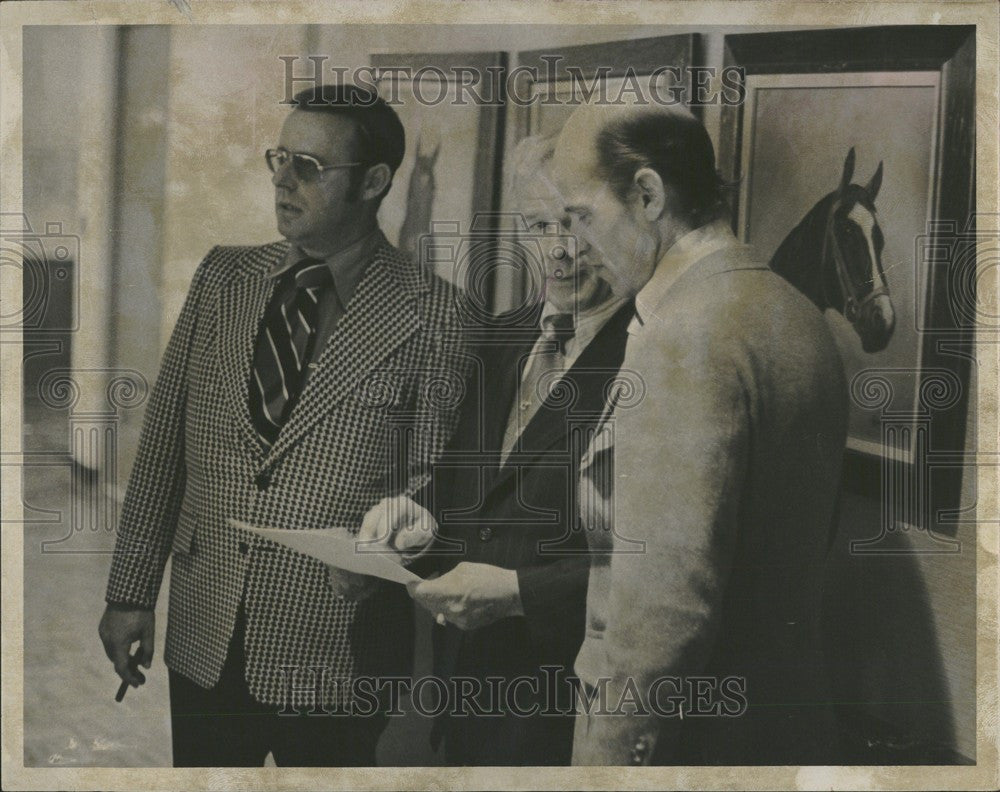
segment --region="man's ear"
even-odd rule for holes
[[[645,167],[638,170],[633,178],[633,185],[637,192],[641,212],[649,222],[656,222],[666,210],[667,198],[665,186],[659,174],[653,168]]]
[[[375,198],[381,194],[389,185],[392,178],[392,174],[388,165],[384,163],[379,163],[368,168],[361,185],[360,196],[361,200],[370,200]]]

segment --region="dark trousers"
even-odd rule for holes
[[[435,724],[432,739],[443,738],[446,762],[453,766],[549,766],[570,765],[575,719],[573,684],[566,678],[571,673],[564,664],[555,680],[541,672],[539,658],[524,649],[529,640],[523,620],[509,620],[494,624],[476,636],[462,635],[450,627],[437,631],[438,649],[446,652],[450,641],[457,641],[455,668],[450,674],[442,667],[437,670],[443,676],[451,676],[453,688],[459,678],[479,681],[471,683],[481,692],[470,699],[480,704],[478,713],[463,705],[463,712],[442,715]],[[503,679],[496,694],[488,679]]]
[[[245,614],[241,606],[220,680],[214,688],[206,689],[173,670],[169,672],[173,759],[174,767],[261,767],[270,752],[278,766],[374,766],[377,742],[387,722],[383,713],[368,717],[341,715],[277,715],[278,708],[261,704],[251,695],[246,681],[244,648]]]

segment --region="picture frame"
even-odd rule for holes
[[[568,101],[572,78],[589,83],[598,79],[610,83],[621,80],[628,73],[640,78],[649,77],[664,66],[674,68],[681,78],[676,88],[689,98],[691,87],[691,67],[700,65],[702,54],[701,35],[696,33],[650,37],[634,40],[613,41],[517,52],[518,95],[528,97],[551,96],[559,102],[543,99],[519,105],[516,121],[516,140],[531,134],[553,133],[560,127],[575,106]],[[672,87],[672,82],[664,82],[664,93]]]
[[[380,91],[394,98],[390,103],[403,123],[407,138],[406,153],[395,178],[401,182],[386,198],[379,213],[380,224],[393,244],[445,279],[468,292],[469,282],[477,284],[475,299],[492,306],[495,288],[496,271],[465,272],[460,263],[446,260],[420,261],[422,250],[443,248],[427,244],[433,228],[444,229],[447,237],[467,235],[476,217],[486,217],[499,212],[505,115],[505,105],[482,87],[464,94],[464,102],[454,101],[458,87],[456,81],[464,73],[493,76],[501,85],[507,70],[506,52],[421,53],[417,54],[372,53],[371,64],[378,74],[389,75],[380,80]],[[420,81],[421,101],[415,101],[413,82]],[[383,91],[386,79],[397,81],[390,91]]]
[[[952,536],[974,504],[960,503],[969,404],[973,330],[976,320],[974,278],[975,202],[975,30],[974,26],[885,26],[725,35],[724,64],[741,69],[745,102],[722,108],[718,160],[722,177],[735,186],[731,208],[734,233],[768,260],[785,232],[767,227],[794,219],[782,201],[763,197],[785,189],[773,177],[782,155],[794,160],[799,181],[814,180],[814,200],[836,187],[845,155],[853,145],[859,157],[857,182],[864,184],[878,162],[885,162],[885,180],[878,211],[895,188],[894,210],[905,222],[885,234],[896,233],[887,283],[902,320],[885,352],[864,356],[846,346],[842,333],[838,337],[851,397],[851,415],[844,469],[845,486],[881,498],[886,507],[882,531],[926,529],[938,537]],[[915,132],[907,125],[920,115],[922,156],[913,156],[913,145],[894,139]],[[781,101],[796,100],[795,114],[780,114]],[[955,553],[955,544],[944,540],[935,550]],[[873,539],[872,551],[886,547],[883,536]],[[926,192],[917,195],[921,178]],[[797,207],[804,214],[812,203]],[[902,185],[890,183],[902,174]]]

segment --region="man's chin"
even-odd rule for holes
[[[605,302],[612,299],[616,299],[631,298],[635,296],[635,291],[628,282],[619,278],[614,276],[611,272],[605,270],[605,275],[597,289],[601,294],[600,301]]]
[[[550,280],[546,284],[544,299],[556,306],[572,305],[576,303],[574,290],[571,284],[565,284],[561,282],[554,283]]]
[[[589,308],[595,308],[611,299],[614,291],[611,285],[604,280],[591,274],[580,286],[578,292],[578,303],[582,306],[586,305]]]
[[[294,242],[299,235],[298,230],[294,221],[284,218],[280,214],[277,218],[277,230],[279,234],[290,241]]]

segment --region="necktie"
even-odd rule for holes
[[[500,464],[504,464],[524,429],[548,396],[550,390],[560,381],[565,365],[565,345],[575,334],[572,314],[555,314],[544,322],[541,338],[542,344],[530,358],[522,381],[517,392],[517,397],[512,407],[505,432]]]
[[[255,428],[269,446],[274,443],[301,390],[316,334],[318,308],[321,292],[332,280],[328,265],[307,257],[282,275],[260,325],[256,342],[250,386],[250,412]]]

